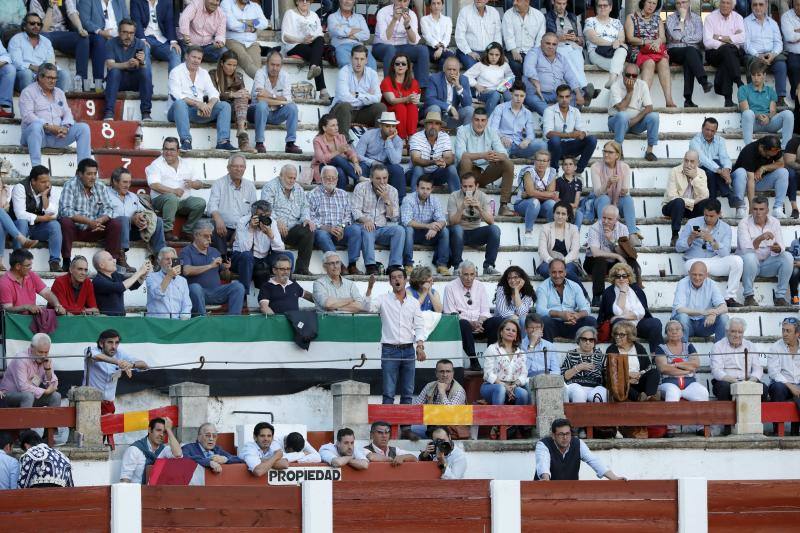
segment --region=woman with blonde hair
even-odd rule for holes
[[[433,288],[433,276],[431,268],[426,266],[418,266],[413,268],[409,277],[409,290],[414,297],[418,300],[422,311],[433,311],[438,313],[442,312],[443,306],[439,295]]]
[[[528,405],[530,397],[529,393],[525,387],[527,383],[527,366],[526,357],[519,347],[521,343],[521,329],[517,317],[511,317],[502,321],[498,329],[498,337],[497,342],[488,346],[484,354],[484,381],[480,389],[481,396],[492,405],[503,405],[507,403],[513,403],[517,405]]]
[[[661,376],[646,348],[636,340],[636,327],[631,321],[624,320],[614,323],[612,331],[612,344],[606,349],[606,356],[611,357],[628,356],[628,382],[630,386],[627,398],[631,401],[660,400],[659,388]]]
[[[632,268],[626,263],[617,263],[610,268],[608,275],[610,286],[605,289],[600,300],[598,322],[601,332],[605,327],[608,332],[614,324],[620,321],[628,321],[635,329],[635,333],[639,338],[647,339],[651,354],[664,341],[661,332],[662,325],[659,319],[653,317],[649,310],[646,295],[639,285],[635,281],[635,275]],[[614,339],[601,339],[601,341]],[[609,323],[608,327],[603,325]]]
[[[636,224],[636,215],[634,203],[630,194],[631,182],[631,170],[629,165],[623,161],[622,146],[615,141],[609,141],[602,147],[603,159],[592,164],[590,168],[592,184],[592,194],[595,200],[596,219],[601,220],[603,210],[607,205],[612,204],[618,207],[630,235],[637,235],[641,242],[642,236]]]

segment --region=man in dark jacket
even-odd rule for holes
[[[470,124],[473,112],[472,99],[469,83],[466,77],[460,73],[460,63],[456,57],[449,57],[444,63],[442,71],[431,76],[424,100],[425,114],[432,112],[439,112],[444,119],[446,126],[451,129],[456,129],[459,125]]]
[[[143,39],[148,43],[151,57],[163,61],[168,61],[170,71],[181,63],[181,49],[177,39],[173,2],[172,0],[130,0],[130,16],[136,23],[136,39]]]
[[[535,449],[536,466],[535,471],[535,479],[547,481],[552,480],[578,480],[581,461],[586,462],[596,473],[598,478],[606,478],[612,480],[628,480],[624,477],[618,476],[604,465],[602,461],[591,452],[586,444],[573,434],[570,422],[566,419],[555,419],[551,426],[552,435],[544,438],[537,442]]]
[[[191,459],[201,466],[208,468],[218,474],[222,472],[221,464],[230,464],[243,463],[244,461],[237,456],[229,453],[216,444],[219,435],[214,424],[210,423],[205,423],[198,428],[197,442],[182,445],[182,451],[183,457]]]

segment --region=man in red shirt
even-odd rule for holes
[[[36,304],[36,295],[41,295],[57,313],[61,315],[66,314],[66,311],[57,298],[36,273],[32,272],[33,256],[31,252],[25,249],[17,249],[10,254],[10,270],[0,278],[0,302],[7,313],[39,314],[42,310]]]
[[[81,314],[94,315],[99,314],[92,282],[88,277],[88,262],[85,257],[78,255],[71,261],[68,274],[56,278],[52,287],[52,291],[70,315],[77,315]]]

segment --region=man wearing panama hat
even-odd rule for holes
[[[409,148],[411,163],[411,189],[415,191],[417,181],[423,174],[430,177],[435,185],[448,184],[449,193],[460,189],[460,183],[455,161],[455,156],[450,137],[447,133],[442,131],[443,121],[439,111],[429,111],[426,115],[424,121],[424,129],[412,135],[409,141]]]

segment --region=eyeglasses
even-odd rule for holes
[[[613,337],[617,338],[622,337],[627,337],[628,335],[627,333],[621,332],[615,332],[617,333],[613,333]]]
[[[572,432],[570,431],[564,431],[560,432],[557,432],[554,434],[558,437],[568,437],[572,435]]]
[[[615,279],[626,279],[629,277],[627,273],[619,273],[614,276]]]
[[[594,338],[581,337],[580,336],[579,341],[584,342],[596,343],[596,339]]]
[[[195,97],[199,96],[198,95],[197,87],[193,84],[190,88],[191,91],[193,96]]]
[[[42,22],[38,21],[28,21],[27,25],[28,24],[30,26],[35,26],[40,27],[44,24]]]
[[[634,79],[638,78],[638,74],[634,73],[630,73],[626,72],[624,75],[624,77]]]
[[[549,163],[551,161],[548,159],[536,159],[535,162],[545,163]]]
[[[393,63],[395,64],[393,65],[398,66],[407,66],[407,62],[401,62],[397,61]]]

